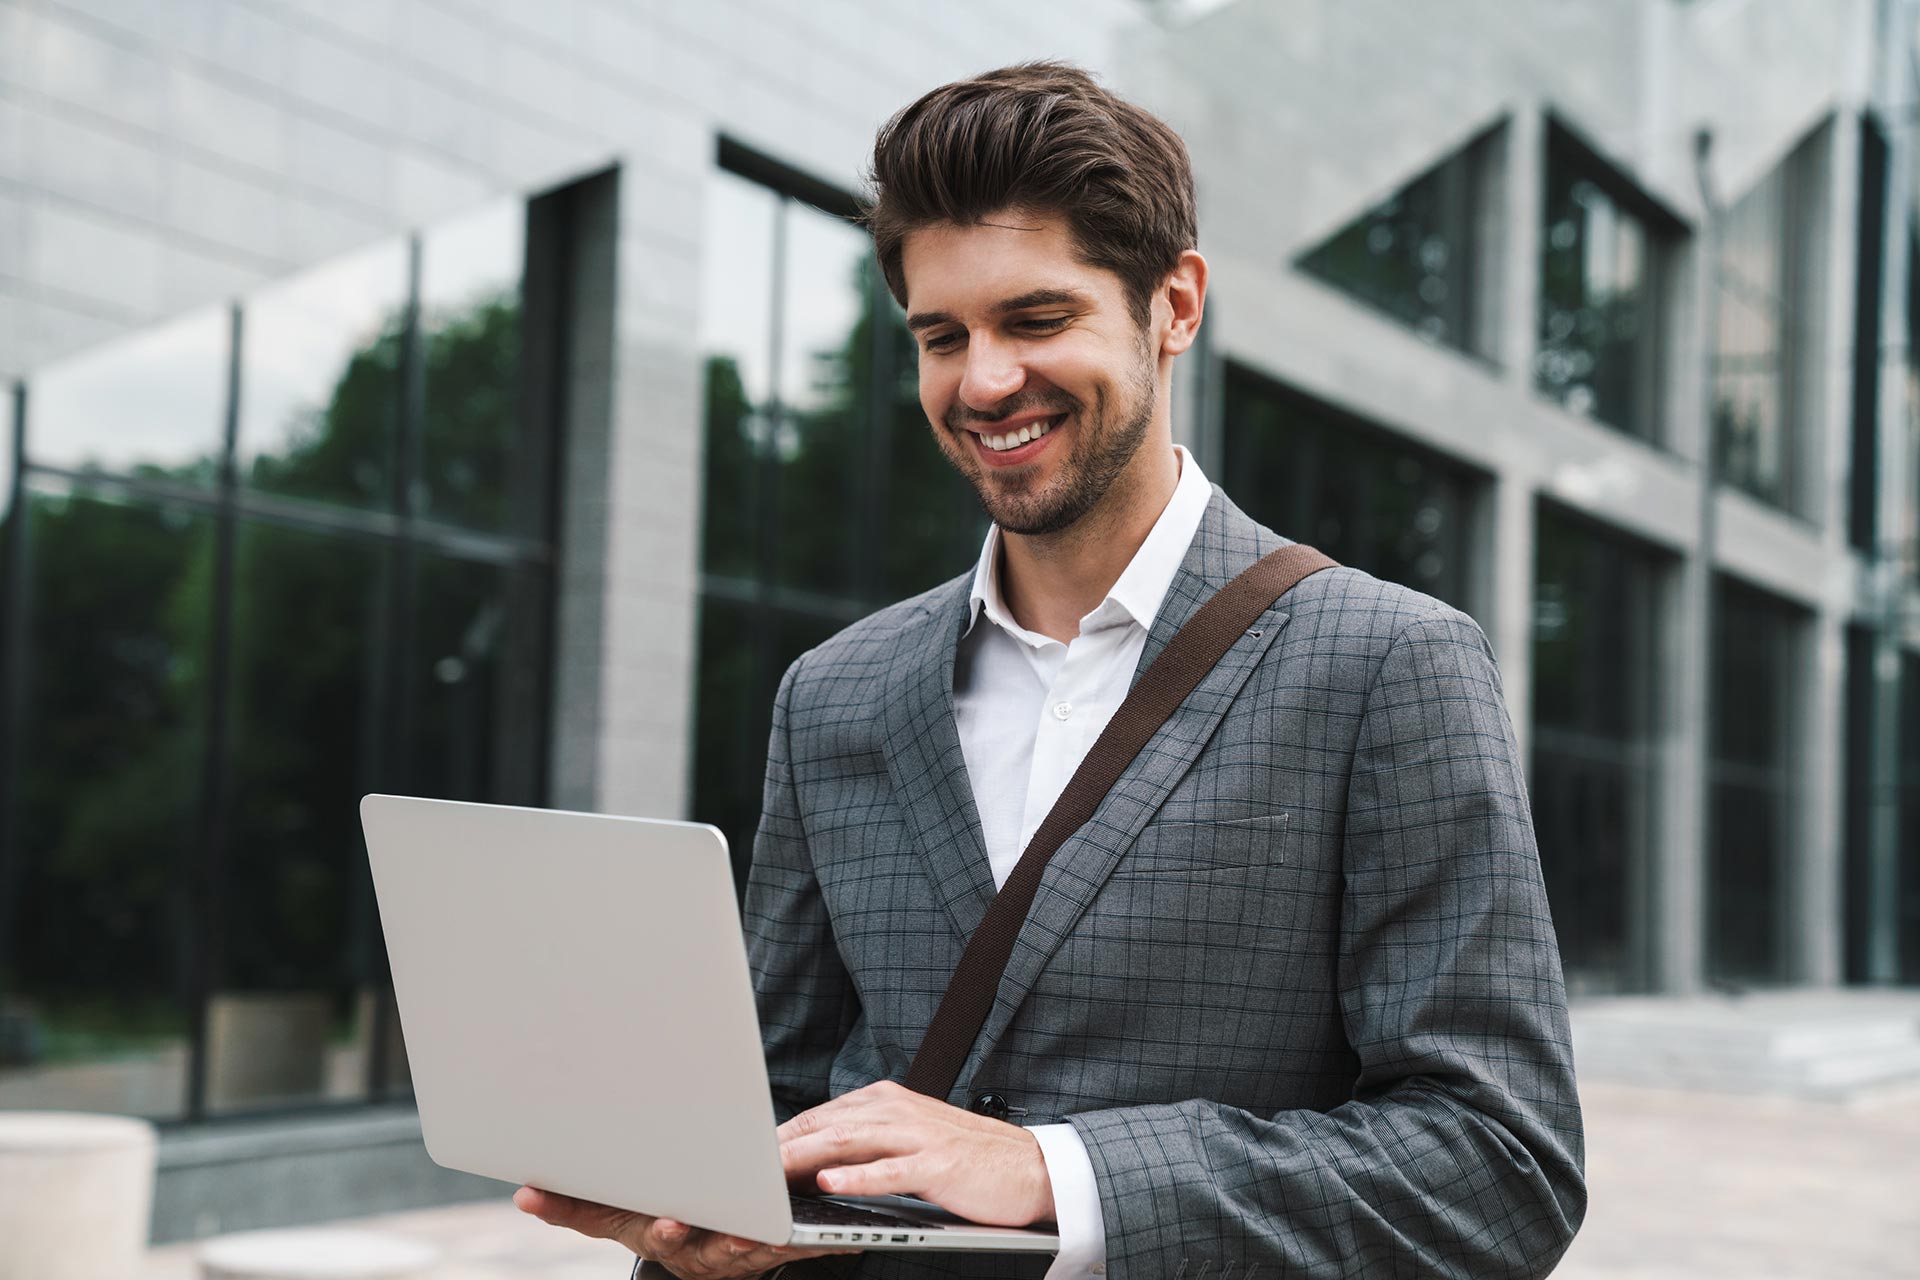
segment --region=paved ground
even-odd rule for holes
[[[1585,1227],[1555,1277],[1564,1280],[1893,1280],[1920,1276],[1920,1089],[1841,1105],[1758,1098],[1738,1098],[1614,1085],[1593,1085],[1582,1092],[1588,1121],[1591,1206]],[[547,1228],[502,1202],[398,1214],[336,1225],[387,1231],[436,1242],[447,1258],[431,1280],[617,1280],[629,1259],[620,1248]],[[192,1245],[155,1250],[142,1280],[191,1280],[195,1275]]]
[[[1920,1277],[1920,1090],[1842,1105],[1595,1085],[1582,1090],[1588,1130],[1589,1215],[1556,1277],[1566,1280],[1761,1280],[1858,1280]]]

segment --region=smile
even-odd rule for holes
[[[1053,418],[1042,420],[1001,435],[980,435],[983,446],[996,452],[1008,451],[1042,436],[1052,429],[1066,415],[1059,415]]]

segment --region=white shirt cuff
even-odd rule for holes
[[[1072,1124],[1033,1125],[1029,1129],[1040,1145],[1052,1188],[1061,1247],[1044,1280],[1082,1280],[1105,1275],[1105,1229],[1099,1194],[1089,1154]]]

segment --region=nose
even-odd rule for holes
[[[988,338],[980,338],[969,341],[965,369],[959,390],[961,400],[975,412],[989,413],[998,405],[1023,387],[1026,375],[1016,353],[1011,347]]]

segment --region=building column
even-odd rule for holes
[[[1873,984],[1893,984],[1900,978],[1900,706],[1905,580],[1920,552],[1920,511],[1916,511],[1910,480],[1920,462],[1909,447],[1908,416],[1914,412],[1905,378],[1911,343],[1906,284],[1911,271],[1909,230],[1914,212],[1914,95],[1920,88],[1912,72],[1910,38],[1917,15],[1914,0],[1893,0],[1882,7],[1881,65],[1876,97],[1885,106],[1889,145],[1882,263],[1878,416],[1877,539],[1869,578],[1873,600],[1872,695],[1869,701],[1867,858],[1866,977]]]
[[[726,249],[701,243],[710,140],[703,133],[676,150],[696,157],[689,168],[624,168],[618,246],[607,519],[608,531],[597,802],[606,811],[661,817],[686,817],[691,799],[704,455],[704,399],[698,336],[701,253]],[[676,124],[665,128],[696,133],[692,126]]]
[[[1499,247],[1482,278],[1482,291],[1493,303],[1481,310],[1482,321],[1494,327],[1494,339],[1488,350],[1495,353],[1505,380],[1521,393],[1530,395],[1538,327],[1540,234],[1545,127],[1540,105],[1518,104],[1507,122],[1496,184],[1500,208],[1488,210],[1500,230],[1489,242]],[[1523,761],[1530,760],[1537,475],[1532,458],[1508,457],[1494,480],[1484,519],[1476,520],[1475,551],[1485,566],[1472,593],[1475,610],[1485,619],[1502,672],[1503,685]]]
[[[569,353],[566,440],[560,501],[561,562],[556,616],[554,734],[549,793],[557,805],[655,817],[685,817],[691,794],[703,457],[703,405],[697,336],[701,216],[709,138],[694,127],[663,119],[661,128],[687,137],[652,140],[668,156],[626,157],[584,200],[572,271],[575,332]]]

